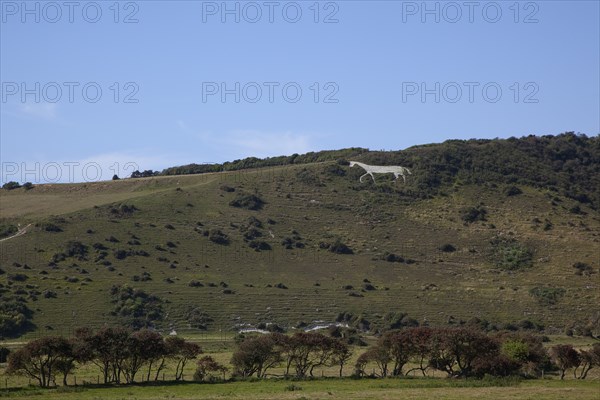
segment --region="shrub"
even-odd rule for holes
[[[480,206],[470,207],[461,209],[460,214],[462,220],[466,223],[473,223],[477,221],[485,221],[486,219],[487,211],[484,207]]]
[[[388,262],[399,262],[401,263],[405,261],[405,259],[401,256],[397,255],[394,253],[385,252],[382,257],[382,259]]]
[[[493,261],[497,267],[508,270],[516,270],[532,266],[532,261],[533,255],[531,250],[514,239],[494,238],[491,242],[493,249],[492,255]]]
[[[8,237],[13,235],[18,232],[18,227],[14,225],[10,224],[0,224],[0,238]]]
[[[135,329],[154,326],[155,323],[160,321],[164,318],[163,304],[163,300],[157,296],[149,294],[142,290],[132,288],[126,285],[119,286],[113,285],[110,290],[112,301],[115,305],[113,314],[122,317],[127,325]]]
[[[247,209],[250,210],[258,210],[262,209],[262,208],[265,203],[261,198],[256,195],[250,194],[239,194],[236,198],[229,203],[229,205],[234,207]]]
[[[186,313],[186,319],[192,328],[200,329],[203,330],[207,330],[209,325],[213,320],[208,314],[197,307],[189,307]]]
[[[533,287],[529,292],[530,294],[537,299],[540,305],[547,306],[556,304],[564,295],[567,291],[563,288],[543,287]]]
[[[3,189],[8,190],[12,190],[20,188],[22,186],[17,182],[13,181],[9,181],[2,186]]]
[[[449,244],[444,244],[444,245],[440,247],[440,250],[444,252],[452,252],[456,251],[456,249],[453,245]]]
[[[15,273],[13,274],[9,274],[7,278],[8,278],[9,281],[22,282],[26,281],[28,278],[29,277],[25,274],[21,273]]]
[[[68,241],[65,248],[65,253],[67,257],[75,257],[81,260],[84,260],[88,252],[88,246],[83,244],[79,241]]]
[[[594,273],[594,270],[589,264],[581,262],[577,262],[573,264],[573,268],[575,268],[575,274],[578,275],[586,275],[588,276]]]
[[[339,254],[353,254],[353,250],[343,243],[342,244],[341,239],[338,238],[334,243],[329,246],[328,245],[328,250],[334,253]]]
[[[23,302],[12,300],[3,299],[0,303],[0,338],[17,336],[23,333],[30,328],[33,327],[30,321],[32,317],[33,313]]]
[[[128,252],[124,250],[120,249],[114,251],[113,254],[115,258],[120,260],[124,259],[128,256]]]
[[[271,246],[267,242],[258,240],[253,240],[248,243],[249,247],[255,249],[253,250],[260,251],[271,250]]]
[[[508,197],[515,196],[523,193],[522,191],[519,187],[513,186],[509,186],[511,187],[507,187],[504,192]]]
[[[228,245],[229,243],[229,237],[219,229],[211,229],[209,232],[209,240],[217,244],[224,245]]]
[[[53,223],[47,222],[48,223],[44,223],[40,224],[40,226],[44,231],[49,232],[61,232],[63,231],[62,228],[57,225]]]

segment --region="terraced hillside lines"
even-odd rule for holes
[[[0,191],[1,223],[14,226],[32,223],[25,234],[0,243],[1,301],[24,301],[31,311],[35,330],[26,332],[24,338],[44,332],[67,333],[82,325],[98,327],[106,323],[124,323],[123,307],[135,310],[135,301],[119,303],[111,294],[113,286],[125,285],[162,299],[163,319],[153,323],[160,329],[226,331],[271,322],[287,328],[308,325],[316,321],[333,322],[342,314],[351,314],[347,322],[375,330],[385,328],[391,314],[406,313],[421,323],[440,324],[465,322],[474,317],[502,325],[527,319],[558,331],[572,323],[594,320],[594,305],[600,301],[597,249],[600,242],[600,215],[579,191],[581,202],[555,188],[486,178],[485,183],[467,183],[459,169],[452,181],[433,191],[422,187],[423,182],[435,182],[446,166],[430,158],[431,166],[416,158],[413,164],[399,160],[414,170],[406,185],[398,185],[383,177],[376,182],[358,183],[358,173],[340,161],[198,175],[168,176],[82,184],[38,185],[30,190]],[[575,261],[586,265],[585,273],[573,267]],[[426,160],[431,147],[421,151]]]

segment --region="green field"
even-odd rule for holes
[[[0,391],[0,397],[20,399],[75,399],[79,400],[112,399],[222,399],[226,398],[253,399],[387,399],[417,399],[434,398],[442,400],[485,399],[505,399],[590,400],[597,399],[600,388],[600,381],[548,380],[523,381],[517,383],[509,381],[455,381],[436,379],[345,380],[328,379],[296,382],[288,381],[248,382],[236,382],[216,384],[199,384],[189,383],[173,385],[139,385],[109,388],[75,387],[43,390],[31,389]]]

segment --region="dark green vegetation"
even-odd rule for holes
[[[593,335],[600,334],[598,275],[600,158],[600,138],[565,134],[554,137],[527,137],[522,139],[453,141],[394,152],[374,152],[352,149],[262,160],[248,159],[213,167],[220,173],[185,166],[140,178],[81,184],[45,185],[1,191],[1,227],[30,226],[25,234],[0,242],[1,336],[30,338],[37,334],[67,334],[80,325],[96,328],[125,321],[131,327],[153,326],[163,332],[234,331],[241,328],[277,325],[286,330],[336,322],[373,333],[400,326],[477,324],[489,329],[544,329],[549,333],[570,331]],[[346,166],[349,159],[373,164],[404,165],[413,171],[405,184],[389,175],[377,175],[377,183],[357,181],[363,170]],[[167,175],[174,173],[208,172],[196,175]]]
[[[353,372],[344,374],[344,367],[350,364],[354,350],[348,343],[347,337],[335,337],[336,330],[332,327],[327,334],[299,332],[289,335],[274,333],[240,338],[230,361],[233,371],[210,356],[199,357],[203,350],[196,344],[175,336],[164,338],[155,331],[144,329],[135,331],[117,327],[103,328],[96,332],[86,329],[78,329],[72,338],[49,336],[31,341],[8,355],[6,374],[25,376],[36,381],[40,387],[54,387],[58,376],[65,387],[76,370],[92,363],[98,368],[104,385],[126,383],[157,381],[168,365],[175,366],[174,381],[182,381],[186,365],[194,359],[197,366],[192,378],[196,381],[221,382],[226,380],[228,375],[231,380],[253,378],[263,379],[273,377],[302,380],[315,377],[315,369],[334,368],[339,378],[350,375],[356,379],[364,377],[377,378],[408,376],[417,370],[425,379],[431,370],[438,370],[453,378],[516,377],[535,378],[554,371],[559,371],[560,380],[564,379],[566,370],[573,369],[575,379],[585,379],[591,369],[600,366],[600,343],[596,343],[588,350],[577,350],[572,345],[558,344],[547,350],[543,347],[541,337],[530,334],[503,332],[490,335],[474,328],[436,328],[422,327],[388,331],[373,345],[362,351],[355,361]]]

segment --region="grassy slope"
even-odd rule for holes
[[[53,234],[34,227],[25,235],[0,243],[0,266],[8,273],[27,273],[29,284],[56,290],[59,298],[29,301],[38,330],[26,337],[45,332],[68,333],[76,326],[97,326],[113,320],[108,290],[111,285],[126,283],[167,299],[168,318],[163,326],[171,325],[180,331],[186,327],[184,312],[189,307],[200,307],[214,319],[210,330],[231,330],[235,323],[277,322],[287,326],[318,320],[332,322],[339,311],[363,314],[374,323],[389,311],[403,311],[422,322],[445,323],[449,317],[468,319],[475,316],[499,323],[529,319],[559,328],[576,319],[589,319],[600,298],[597,273],[589,277],[574,276],[572,263],[580,260],[598,269],[597,249],[600,224],[597,212],[582,206],[587,215],[576,215],[566,211],[577,202],[563,197],[557,205],[550,204],[555,195],[523,185],[523,194],[506,198],[502,187],[456,185],[443,196],[421,201],[410,201],[396,194],[377,191],[370,182],[356,185],[360,171],[347,169],[347,176],[328,174],[326,163],[214,174],[163,177],[70,185],[40,185],[29,191],[18,190],[0,193],[0,212],[6,221],[23,225],[47,220],[50,215],[61,215],[63,232]],[[144,249],[151,257],[133,256],[120,261],[108,256],[116,268],[113,272],[92,262],[95,254],[91,248],[90,261],[66,260],[55,269],[46,267],[51,255],[62,250],[68,240],[79,240],[88,245],[100,241],[112,249]],[[494,270],[489,259],[489,240],[496,234],[512,235],[536,250],[533,268],[513,273]],[[264,238],[274,249],[257,253],[244,243],[238,226],[254,215],[264,223]],[[542,307],[527,291],[538,284],[566,288],[566,295],[557,305]],[[267,202],[261,211],[235,209],[227,204],[240,192],[256,192]],[[483,202],[488,210],[488,220],[465,226],[459,218],[460,208]],[[193,229],[201,221],[204,228],[219,228],[233,239],[229,246],[216,245]],[[355,255],[337,255],[317,248],[321,240],[332,241],[338,237],[354,250]],[[109,213],[108,203],[134,204],[139,210],[131,216],[118,218]],[[296,229],[307,248],[286,251],[279,242]],[[342,285],[353,285],[359,294],[363,279],[369,279],[379,290],[362,293],[365,297],[351,297]],[[414,264],[392,263],[375,259],[386,250],[418,261]],[[188,287],[191,278],[205,283],[225,281],[236,294],[222,294],[222,287]],[[153,281],[133,282],[131,276],[150,271]],[[546,231],[532,219],[551,220],[554,228]],[[453,253],[442,253],[438,248],[448,242],[458,249]],[[178,246],[165,252],[154,249],[158,243],[164,248],[169,240]],[[140,247],[126,244],[133,234],[140,238]],[[284,283],[289,289],[266,288],[266,284]],[[236,188],[236,194],[220,190],[223,183]],[[378,176],[378,189],[393,185]],[[81,282],[68,283],[63,278],[77,276]],[[30,271],[13,266],[13,262],[29,265]],[[120,240],[119,244],[104,241],[112,235]],[[166,257],[170,262],[159,262],[157,257]],[[270,225],[265,222],[269,217],[277,223]],[[84,268],[90,273],[82,274],[76,269]],[[49,275],[37,274],[44,269]]]

